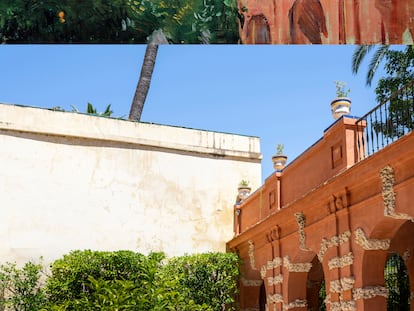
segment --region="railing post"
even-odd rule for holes
[[[367,155],[366,148],[365,129],[367,124],[366,120],[360,119],[356,122],[356,145],[355,143],[356,149],[356,155],[357,162],[362,160],[365,159],[366,155]]]

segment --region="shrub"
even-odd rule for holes
[[[20,270],[14,264],[0,265],[0,292],[7,295],[0,297],[0,310],[32,310],[51,311],[78,310],[87,311],[100,310],[162,311],[166,310],[183,311],[207,311],[234,310],[234,297],[237,291],[237,281],[239,274],[240,261],[235,254],[212,253],[176,257],[166,261],[164,253],[152,253],[147,256],[129,251],[104,252],[85,250],[87,251],[74,251],[55,261],[51,266],[51,275],[46,282],[46,287],[42,288],[40,280],[41,265],[27,264]]]
[[[163,273],[163,261],[165,257],[163,253],[152,253],[146,256],[128,251],[108,252],[86,251],[75,251],[52,263],[52,274],[47,283],[47,290],[51,303],[47,310],[115,310],[156,311],[172,310],[183,311],[200,311],[204,310],[213,311],[205,304],[197,304],[183,292],[179,282],[180,276],[176,273]]]
[[[7,263],[0,266],[0,310],[7,310],[24,311],[39,310],[46,304],[46,298],[42,287],[43,285],[41,281],[42,271],[42,265],[29,262],[19,269],[15,263]]]
[[[55,261],[51,266],[51,275],[47,281],[46,288],[50,303],[58,305],[65,305],[68,310],[72,310],[75,306],[75,302],[79,299],[85,296],[91,295],[93,291],[93,287],[91,283],[90,278],[107,281],[120,280],[130,280],[138,282],[145,274],[145,269],[143,263],[147,260],[144,255],[130,251],[120,251],[110,252],[86,250],[84,251],[74,251]]]
[[[177,257],[171,259],[165,268],[165,272],[171,274],[175,273],[180,275],[180,282],[183,292],[186,292],[189,298],[197,304],[208,304],[214,311],[229,310],[235,310],[234,303],[236,295],[238,291],[237,283],[240,271],[240,259],[236,254],[230,253],[206,253]]]

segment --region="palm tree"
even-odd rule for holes
[[[169,43],[166,34],[171,42],[190,43],[200,42],[204,43],[217,42],[217,40],[228,40],[232,43],[238,42],[235,36],[237,28],[235,23],[230,25],[232,18],[236,19],[237,11],[235,4],[232,0],[207,0],[203,1],[195,0],[148,0],[142,1],[137,5],[138,1],[127,1],[131,10],[132,18],[137,20],[137,28],[144,33],[152,33],[147,45],[143,63],[140,75],[131,106],[128,119],[133,120],[140,121],[145,101],[150,87],[152,75],[154,68],[159,44]],[[218,37],[213,34],[216,29],[221,31],[225,30],[226,34],[221,34]]]
[[[158,44],[147,44],[146,50],[142,67],[140,75],[131,106],[129,116],[129,120],[133,120],[140,121],[144,104],[149,90],[150,85],[158,49]]]
[[[147,45],[139,79],[137,85],[131,107],[128,119],[133,120],[140,121],[144,105],[149,89],[157,55],[158,49],[159,44],[164,44],[168,43],[167,39],[161,30],[155,30],[151,36],[148,44]]]
[[[372,81],[375,74],[377,70],[379,65],[384,58],[386,54],[390,47],[389,45],[381,45],[377,46],[373,45],[359,45],[355,50],[352,59],[352,73],[357,74],[362,62],[365,57],[373,48],[378,47],[374,54],[369,64],[368,69],[366,80],[366,85],[371,86]]]

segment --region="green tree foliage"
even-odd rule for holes
[[[393,50],[387,50],[385,57],[385,69],[387,76],[380,79],[376,88],[377,101],[381,103],[389,100],[387,107],[386,119],[382,121],[378,121],[373,125],[374,129],[377,133],[381,133],[386,137],[391,138],[400,137],[409,130],[414,129],[414,108],[413,104],[414,100],[413,80],[414,80],[414,46],[407,46],[403,49]]]
[[[183,311],[202,311],[235,310],[234,299],[237,289],[237,280],[239,276],[240,259],[234,254],[212,253],[179,257],[166,260],[164,253],[152,253],[147,256],[129,251],[119,251],[111,252],[86,250],[72,252],[55,261],[51,266],[51,275],[47,278],[45,286],[41,281],[41,266],[29,262],[19,270],[15,264],[0,265],[0,310],[19,310],[62,311],[73,310],[92,311],[99,310],[118,311],[162,311],[166,310]]]
[[[171,43],[198,43],[202,42],[215,43],[235,43],[238,39],[237,12],[235,0],[102,0],[86,0],[82,1],[60,0],[37,1],[25,0],[5,0],[0,2],[0,42],[13,43],[129,43],[146,43],[149,36],[156,30],[162,29]]]
[[[394,50],[390,49],[386,52],[385,57],[385,63],[384,68],[387,75],[379,80],[378,84],[375,91],[377,95],[377,100],[380,102],[384,101],[387,98],[392,94],[414,79],[414,46],[409,45],[402,49]]]
[[[237,281],[239,276],[240,260],[237,255],[230,253],[208,253],[206,254],[199,254],[177,257],[170,260],[165,272],[170,273],[178,273],[183,275],[180,281],[182,287],[191,290],[186,292],[190,299],[199,304],[204,303],[208,304],[214,311],[229,310],[235,310],[234,302],[235,296],[238,290]]]
[[[22,0],[5,0],[0,3],[0,41],[12,43],[68,43],[72,42],[83,43],[93,42],[100,43],[118,42],[122,43],[146,40],[145,36],[137,32],[134,28],[126,25],[131,22],[128,16],[128,8],[125,4],[126,0],[89,0],[81,1],[61,0],[38,1]]]
[[[239,39],[237,18],[238,14],[237,4],[235,0],[204,0],[203,6],[200,6],[198,10],[193,14],[196,20],[192,27],[198,31],[197,36],[198,41],[205,43],[236,43]]]
[[[403,260],[400,255],[395,253],[388,259],[384,271],[385,284],[388,291],[387,306],[387,310],[395,310],[406,311],[410,310],[410,289],[407,269]]]
[[[74,251],[53,263],[51,269],[52,274],[46,282],[46,291],[50,303],[44,310],[114,310],[161,311],[165,310],[194,311],[234,310],[232,306],[237,288],[237,279],[239,275],[239,260],[236,255],[216,253],[178,257],[166,261],[164,254],[160,253],[152,253],[147,256],[128,251],[108,252],[98,252],[97,251]]]
[[[42,272],[42,265],[29,262],[19,269],[14,263],[7,263],[0,266],[0,310],[8,310],[23,311],[40,310],[42,306],[44,306],[46,302],[46,298],[41,280]]]
[[[90,296],[93,292],[93,286],[89,278],[106,281],[119,280],[129,280],[138,282],[146,273],[144,264],[147,258],[143,255],[129,251],[102,252],[86,250],[84,251],[74,251],[57,260],[52,264],[51,269],[52,274],[48,279],[46,285],[47,294],[51,303],[61,306],[65,306],[69,310],[75,310],[77,305],[82,298],[86,296]]]
[[[319,290],[318,297],[319,311],[326,311],[326,301],[325,303],[326,297],[326,290],[325,281],[323,280],[321,284],[321,286]]]

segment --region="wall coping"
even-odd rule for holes
[[[244,161],[261,162],[262,157],[260,149],[260,138],[256,137],[210,131],[150,123],[138,122],[114,118],[100,117],[81,113],[61,111],[57,111],[49,109],[0,103],[0,131],[22,132],[67,137],[73,137],[93,140],[126,143],[141,146],[147,146],[158,149],[181,152],[203,154],[219,158],[228,157]]]

